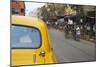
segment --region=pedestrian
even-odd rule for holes
[[[79,41],[80,41],[80,29],[78,25],[76,28],[76,40]]]
[[[73,20],[69,19],[68,20],[69,30],[71,31],[72,30]]]
[[[75,23],[73,26],[72,34],[74,41],[76,38],[76,34]]]
[[[68,25],[67,22],[64,28],[65,36],[65,38],[69,38],[67,37],[68,35]]]

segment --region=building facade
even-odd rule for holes
[[[12,1],[11,3],[11,7],[12,15],[18,14],[19,15],[25,15],[25,3],[22,1]]]

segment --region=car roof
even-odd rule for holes
[[[42,19],[30,17],[24,16],[14,15],[10,18],[12,18],[11,24],[12,24],[25,25],[37,27],[37,28],[44,27],[45,29],[46,25]]]

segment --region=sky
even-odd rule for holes
[[[45,5],[45,3],[41,3],[31,2],[25,2],[25,8],[26,6],[25,12],[27,17],[31,11],[32,12],[34,9],[36,12],[36,9]]]

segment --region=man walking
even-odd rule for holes
[[[76,28],[76,40],[79,41],[80,41],[80,29],[78,25]]]

